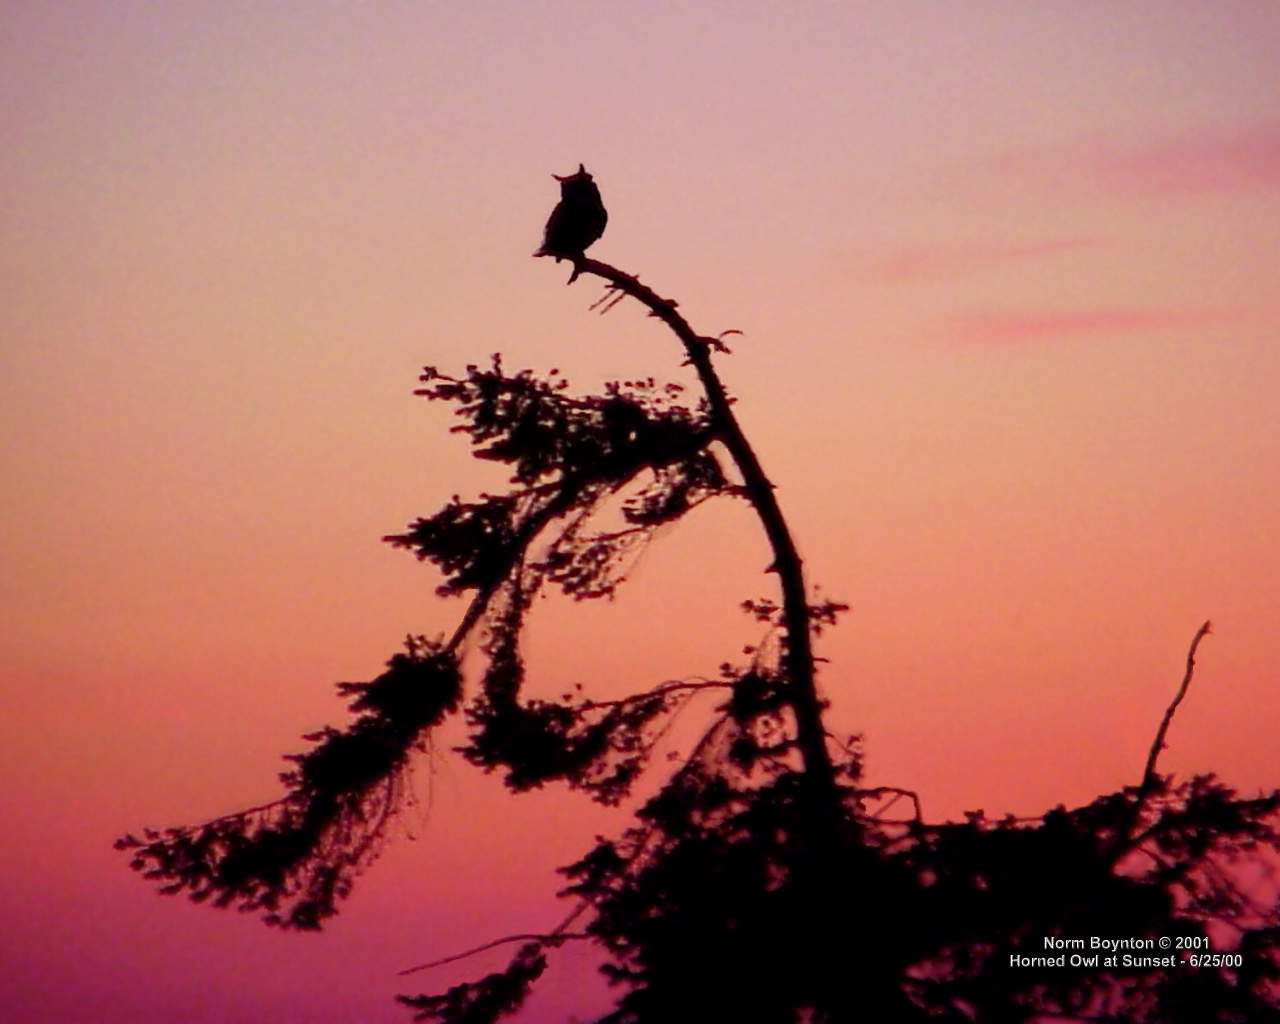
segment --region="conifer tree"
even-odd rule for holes
[[[564,868],[572,913],[544,934],[511,937],[516,949],[507,969],[436,994],[399,997],[416,1021],[486,1024],[518,1011],[555,951],[569,941],[594,943],[618,998],[600,1024],[706,1021],[923,1022],[1068,1020],[1122,1022],[1280,1021],[1280,917],[1273,899],[1240,883],[1242,860],[1264,861],[1280,848],[1280,791],[1244,799],[1209,773],[1180,781],[1157,771],[1173,712],[1186,693],[1207,623],[1194,636],[1184,677],[1137,783],[1073,809],[1058,806],[1031,820],[970,814],[963,822],[928,823],[913,792],[862,784],[857,742],[837,743],[824,727],[812,642],[845,608],[814,599],[775,491],[739,424],[712,359],[728,353],[724,338],[696,334],[672,302],[616,268],[580,255],[573,273],[604,279],[603,312],[629,296],[672,331],[700,382],[700,396],[647,376],[580,395],[558,373],[508,372],[499,356],[455,374],[427,366],[417,395],[454,406],[476,457],[509,466],[507,490],[452,501],[385,540],[437,567],[441,593],[470,599],[450,635],[410,637],[373,680],[337,686],[351,709],[347,724],[307,735],[308,750],[289,756],[280,799],[215,821],[124,836],[116,844],[160,891],[254,912],[281,929],[320,929],[378,852],[403,804],[409,761],[448,716],[463,715],[468,736],[459,754],[484,771],[500,772],[513,794],[558,782],[602,804],[617,805],[633,792],[674,713],[696,694],[714,690],[719,699],[681,762],[653,781],[630,826]],[[636,553],[662,528],[718,497],[749,502],[771,547],[776,593],[742,605],[778,642],[760,645],[747,665],[724,664],[720,678],[669,681],[616,700],[580,694],[549,700],[527,696],[521,632],[535,596],[551,587],[582,601],[614,595]],[[1061,967],[1044,962],[1055,940],[1134,939],[1111,966]],[[479,678],[464,681],[458,658],[469,641],[485,655]],[[621,523],[602,514],[621,503]]]

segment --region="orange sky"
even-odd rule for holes
[[[473,467],[445,412],[410,396],[424,362],[456,369],[503,350],[508,367],[560,368],[586,389],[623,375],[684,375],[675,343],[634,308],[588,314],[598,288],[531,258],[562,174],[584,161],[602,188],[611,223],[593,252],[674,297],[699,331],[744,330],[720,365],[797,533],[813,581],[854,611],[821,645],[834,726],[865,733],[870,781],[917,788],[930,816],[1041,810],[1135,782],[1194,630],[1215,620],[1161,767],[1183,773],[1213,769],[1246,791],[1278,782],[1280,555],[1280,263],[1280,6],[1250,2],[666,3],[12,2],[0,9],[0,291],[5,707],[0,743],[1,1004],[11,1022],[405,1021],[388,999],[497,967],[503,955],[404,981],[394,970],[559,919],[552,872],[615,822],[556,792],[515,799],[442,751],[419,775],[423,807],[324,935],[279,935],[251,920],[152,896],[108,846],[125,829],[198,820],[266,800],[299,734],[341,717],[332,682],[372,677],[406,633],[451,630],[460,607],[435,599],[433,572],[377,540],[456,493],[500,485],[492,467]],[[742,506],[707,506],[654,548],[612,606],[547,606],[533,623],[533,664],[549,693],[572,681],[613,692],[713,670],[756,634],[736,602],[769,593],[764,545]],[[520,1018],[529,1023],[600,1005],[568,980]]]

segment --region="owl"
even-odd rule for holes
[[[585,249],[601,237],[607,222],[607,214],[598,189],[592,177],[580,162],[578,171],[568,176],[553,175],[560,184],[561,198],[547,221],[543,244],[534,256],[554,256],[558,263],[563,257],[577,261],[583,257]]]

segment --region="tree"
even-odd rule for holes
[[[834,601],[814,602],[777,496],[740,426],[712,361],[726,338],[697,335],[672,302],[608,264],[577,256],[573,276],[593,274],[608,283],[601,311],[630,296],[675,333],[703,388],[698,401],[652,378],[608,385],[600,394],[574,394],[558,373],[507,372],[498,356],[457,376],[427,367],[417,395],[454,405],[477,456],[511,467],[510,489],[450,503],[387,539],[443,572],[442,595],[471,595],[450,637],[412,636],[375,679],[337,687],[351,702],[349,724],[307,735],[311,748],[290,756],[283,798],[199,825],[127,835],[116,843],[163,892],[260,913],[268,923],[291,929],[319,929],[378,851],[400,806],[408,761],[447,715],[465,715],[469,737],[460,754],[520,792],[558,781],[610,806],[628,796],[676,711],[694,695],[713,690],[723,696],[695,744],[618,837],[600,841],[564,871],[575,910],[548,933],[497,939],[520,943],[507,969],[436,995],[400,997],[418,1020],[466,1024],[494,1021],[519,1008],[556,948],[571,940],[596,943],[619,996],[607,1024],[706,1020],[795,1021],[1280,1021],[1280,910],[1238,880],[1242,860],[1262,862],[1280,848],[1280,790],[1246,800],[1209,774],[1178,781],[1156,770],[1173,714],[1189,685],[1206,622],[1193,638],[1181,687],[1161,722],[1140,782],[1071,810],[1061,806],[1031,820],[970,814],[964,822],[928,823],[908,790],[862,787],[857,737],[839,745],[825,730],[811,640],[845,609]],[[720,496],[749,502],[772,548],[778,594],[742,605],[776,638],[715,678],[669,682],[619,699],[527,697],[520,633],[534,596],[549,586],[582,601],[613,595],[655,530]],[[486,667],[468,692],[459,669],[459,650],[469,638],[479,643]],[[1084,966],[1055,966],[1056,951],[1113,957]],[[1096,936],[1127,945],[1078,951],[1073,944]]]

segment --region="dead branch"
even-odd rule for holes
[[[876,820],[880,820],[883,816],[895,803],[904,798],[909,799],[914,807],[914,822],[923,824],[923,816],[920,798],[915,791],[893,786],[881,786],[873,788],[856,790],[856,795],[860,797],[878,798],[891,797],[884,804],[880,806],[872,817]]]
[[[1159,755],[1166,745],[1166,736],[1176,710],[1186,695],[1193,676],[1196,654],[1201,640],[1211,632],[1211,621],[1206,620],[1195,633],[1188,651],[1183,679],[1175,696],[1166,709],[1149,751],[1142,779],[1124,825],[1118,829],[1112,840],[1111,853],[1113,861],[1117,861],[1129,850],[1139,847],[1146,835],[1139,833],[1143,810],[1148,800],[1160,783],[1156,768]]]
[[[581,940],[591,938],[587,933],[553,933],[529,933],[515,934],[496,939],[469,950],[399,971],[397,975],[402,976],[465,959],[501,945],[522,941],[537,942],[543,945],[558,945],[567,940]]]
[[[1211,621],[1206,620],[1200,627],[1194,636],[1187,654],[1185,672],[1180,686],[1174,698],[1167,708],[1150,749],[1145,767],[1138,799],[1139,809],[1142,802],[1157,782],[1156,765],[1159,755],[1166,745],[1165,738],[1175,712],[1187,693],[1193,675],[1197,650],[1202,638],[1211,632]]]

